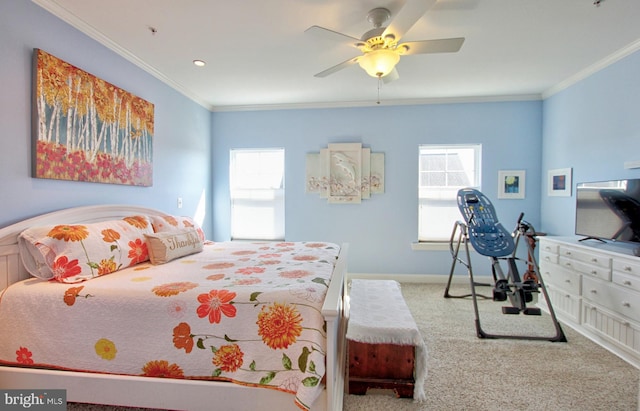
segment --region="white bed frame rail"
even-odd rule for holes
[[[299,411],[290,394],[268,389],[259,389],[223,382],[173,379],[88,373],[5,366],[0,366],[0,389],[66,389],[67,401],[122,406],[198,411],[208,411],[214,408],[230,411],[243,411],[250,409],[283,410]],[[346,328],[348,316],[347,279],[347,261],[349,245],[343,243],[322,310],[327,326],[326,388],[321,396],[312,406],[312,411],[342,411],[345,391],[346,359]],[[100,205],[71,208],[37,216],[0,229],[0,290],[29,276],[20,259],[17,239],[20,233],[27,228],[40,225],[87,223],[116,219],[136,214],[161,215],[167,214],[151,208],[127,205]]]

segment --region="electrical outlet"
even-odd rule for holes
[[[177,200],[177,208],[180,209],[182,208],[183,204],[183,202],[182,197],[178,197]]]

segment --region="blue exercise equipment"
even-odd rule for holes
[[[522,212],[516,222],[516,227],[512,233],[508,232],[499,221],[491,201],[479,191],[471,188],[463,188],[458,191],[457,198],[458,207],[464,219],[455,223],[450,240],[450,249],[453,259],[444,298],[463,298],[472,297],[474,307],[476,330],[479,338],[501,338],[547,340],[554,342],[567,342],[566,338],[556,317],[536,261],[534,251],[537,234],[530,224],[524,221]],[[547,307],[556,332],[554,336],[515,335],[486,333],[481,326],[477,298],[492,299],[496,301],[509,301],[510,305],[502,306],[502,314],[542,315],[540,308],[534,306],[540,293],[544,296]],[[474,280],[469,249],[469,242],[478,254],[489,257],[491,264],[493,284],[478,283]],[[472,293],[463,295],[451,295],[449,291],[457,262],[463,264],[467,269]],[[516,257],[519,241],[522,237],[526,238],[528,271],[521,277],[517,266],[520,259]],[[476,286],[493,286],[491,297],[476,293]],[[466,259],[462,259],[459,254],[461,246],[464,246]],[[506,275],[501,266],[501,262],[505,262],[507,266]]]

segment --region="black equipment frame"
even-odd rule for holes
[[[457,221],[454,225],[449,243],[450,250],[453,259],[444,294],[445,298],[471,298],[473,302],[476,332],[479,338],[495,339],[502,338],[508,339],[545,340],[553,342],[568,342],[558,321],[537,263],[534,251],[537,234],[532,225],[522,220],[523,214],[519,216],[514,233],[508,234],[497,220],[492,204],[482,193],[472,189],[461,189],[458,194],[458,204],[466,221]],[[492,299],[496,301],[510,301],[511,305],[502,307],[503,314],[541,315],[540,308],[527,306],[540,291],[544,297],[556,334],[549,336],[488,333],[482,328],[478,306],[478,299]],[[477,253],[490,257],[492,272],[493,284],[476,282],[474,278],[469,247],[470,241]],[[449,292],[457,263],[465,265],[470,283],[470,294],[453,295]],[[523,279],[518,272],[516,254],[521,237],[526,239],[528,270]],[[493,296],[480,295],[475,288],[479,286],[493,286]],[[506,276],[500,265],[500,261],[506,261],[509,267]],[[499,246],[495,249],[490,248],[493,240]],[[474,213],[474,208],[482,210],[482,215]],[[464,247],[464,255],[461,259],[460,252]],[[474,246],[480,242],[479,248]],[[475,236],[472,241],[471,236]]]

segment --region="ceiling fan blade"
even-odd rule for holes
[[[320,38],[324,38],[332,41],[336,41],[348,45],[355,47],[361,46],[363,42],[360,39],[319,26],[315,25],[305,30],[305,33],[311,34]]]
[[[398,79],[399,78],[399,74],[396,68],[394,66],[394,68],[390,73],[383,77],[382,76],[382,81],[386,84],[387,84]]]
[[[435,4],[437,0],[407,0],[404,6],[400,9],[384,31],[382,37],[393,34],[397,42],[426,12],[430,8]]]
[[[405,51],[401,51],[402,55],[435,53],[442,53],[455,52],[459,51],[466,38],[451,38],[449,39],[442,39],[408,42],[398,45],[398,49],[405,49]]]
[[[314,77],[324,78],[351,65],[355,64],[361,56],[358,56],[351,59],[345,61],[325,70],[314,75]]]

